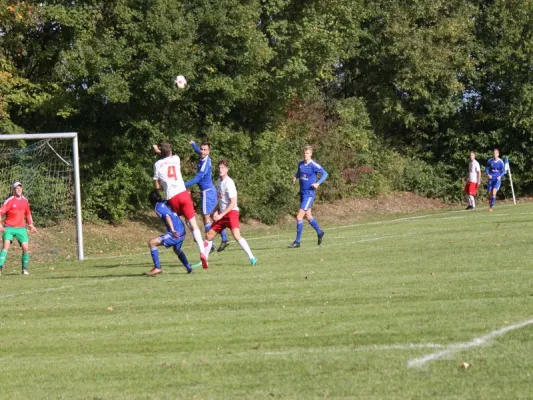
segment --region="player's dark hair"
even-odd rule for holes
[[[204,140],[201,144],[201,146],[208,146],[209,150],[211,146],[210,144],[207,140]]]
[[[499,152],[500,151],[498,147],[494,147],[492,150],[494,153],[494,151],[498,151]]]
[[[163,157],[169,157],[172,153],[172,149],[171,145],[167,142],[163,142],[161,145],[161,153]]]
[[[154,189],[154,190],[150,192],[149,196],[149,200],[153,207],[159,202],[162,201],[162,198],[158,190]]]
[[[218,166],[223,165],[227,167],[228,169],[229,167],[229,161],[226,159],[220,159],[218,163]]]

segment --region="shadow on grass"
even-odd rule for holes
[[[148,262],[145,262],[141,263],[137,263],[119,264],[99,265],[90,268],[105,268],[107,269],[125,267],[129,268],[132,267],[145,267],[147,268],[151,266]]]
[[[57,280],[80,279],[90,278],[94,279],[115,278],[144,277],[146,276],[144,272],[143,273],[121,274],[96,275],[86,275],[66,276],[48,277],[44,279]]]

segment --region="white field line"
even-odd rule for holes
[[[355,351],[378,351],[401,350],[412,350],[429,348],[433,349],[446,347],[444,345],[432,343],[410,343],[406,344],[378,345],[359,346],[336,348],[301,348],[282,351],[276,351],[264,352],[263,354],[267,356],[280,356],[307,353],[339,353]]]
[[[103,279],[95,280],[97,281],[86,282],[74,285],[64,285],[57,287],[53,287],[44,289],[28,291],[8,294],[0,295],[0,299],[12,298],[13,297],[28,295],[40,293],[43,293],[79,287],[92,285],[101,282],[106,282],[120,280],[125,279],[125,277],[116,277],[118,278]]]
[[[484,336],[478,337],[468,342],[457,343],[446,346],[445,349],[434,353],[428,354],[419,358],[409,360],[407,364],[409,368],[418,368],[423,367],[426,363],[438,360],[444,357],[448,357],[453,355],[460,351],[485,345],[496,338],[502,336],[511,331],[523,328],[524,327],[533,324],[533,319],[523,321],[523,322],[495,330]]]

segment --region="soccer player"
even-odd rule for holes
[[[29,239],[26,227],[26,221],[29,226],[31,232],[39,233],[33,224],[29,202],[22,194],[23,188],[20,182],[13,183],[13,191],[12,196],[8,198],[0,208],[0,232],[3,232],[3,248],[0,252],[0,274],[4,266],[9,248],[14,238],[17,239],[22,248],[22,273],[25,275],[30,275],[27,269],[30,257],[29,248]],[[5,226],[1,225],[2,215],[7,215],[4,222]]]
[[[299,179],[300,191],[300,208],[296,217],[297,223],[297,235],[295,241],[287,247],[292,248],[299,248],[303,229],[303,218],[305,215],[309,223],[317,231],[318,241],[318,245],[321,245],[324,234],[315,218],[312,217],[311,208],[315,199],[316,189],[326,180],[328,173],[319,164],[312,160],[312,146],[305,146],[304,151],[304,160],[298,163],[298,169],[293,178],[293,185]],[[317,180],[317,174],[321,175],[319,180]]]
[[[146,274],[149,276],[154,276],[162,272],[159,257],[158,246],[172,247],[174,251],[186,269],[188,274],[194,273],[189,263],[185,254],[181,249],[182,244],[185,239],[185,227],[178,215],[169,208],[165,201],[163,201],[158,191],[154,190],[149,194],[149,199],[154,209],[156,214],[165,224],[167,228],[167,232],[148,241],[148,245],[150,249],[154,267]]]
[[[212,180],[212,164],[210,156],[210,144],[204,140],[200,147],[192,140],[188,142],[193,148],[196,153],[200,155],[200,159],[197,166],[197,172],[194,178],[185,183],[186,188],[198,184],[201,191],[201,206],[205,229],[206,234],[210,230],[212,222],[211,215],[214,211],[217,205],[217,192]],[[217,251],[219,252],[224,251],[229,244],[225,230],[220,233],[222,241]],[[212,252],[214,249],[214,245],[213,243]]]
[[[172,154],[172,148],[170,144],[165,142],[161,147],[161,154],[163,158],[157,161],[154,165],[154,182],[156,190],[165,189],[167,203],[171,209],[179,215],[183,215],[189,221],[189,225],[200,252],[200,257],[203,268],[207,268],[207,260],[204,251],[204,246],[202,236],[198,227],[195,217],[194,207],[190,193],[186,189],[182,176],[179,156]]]
[[[468,167],[468,175],[467,182],[464,189],[465,193],[468,203],[466,210],[475,210],[475,197],[481,178],[481,173],[480,166],[478,162],[475,158],[475,154],[472,150],[470,153],[470,161]]]
[[[218,162],[219,178],[216,183],[218,202],[218,208],[213,215],[214,222],[207,234],[205,243],[206,249],[205,254],[208,255],[212,245],[212,241],[218,233],[227,228],[230,229],[234,238],[239,244],[250,260],[251,265],[256,265],[258,261],[254,256],[246,240],[240,235],[239,209],[237,203],[237,191],[233,180],[228,176],[229,164],[227,160],[223,159]]]
[[[489,159],[487,163],[485,171],[487,175],[488,179],[489,208],[489,212],[493,212],[493,207],[496,202],[496,196],[497,192],[500,188],[501,184],[501,180],[505,173],[505,165],[503,161],[499,157],[499,149],[494,147],[493,152],[493,158]]]

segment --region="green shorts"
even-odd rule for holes
[[[5,227],[5,231],[3,233],[3,237],[2,237],[4,241],[7,240],[13,241],[13,238],[16,238],[20,244],[29,242],[29,238],[28,236],[27,229],[24,227]]]

